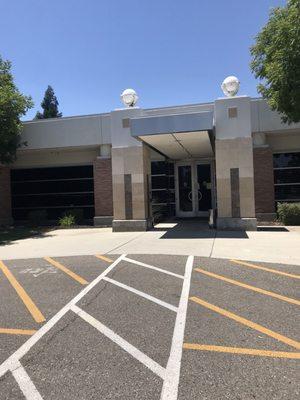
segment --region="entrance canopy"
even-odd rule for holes
[[[189,158],[209,157],[213,155],[212,141],[213,139],[213,112],[205,111],[205,112],[171,115],[157,116],[134,118],[130,120],[131,130],[131,136],[139,138],[153,148],[171,159],[178,160]]]

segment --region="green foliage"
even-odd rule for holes
[[[29,211],[28,218],[29,222],[34,226],[37,226],[42,225],[46,222],[48,218],[47,211],[45,210],[34,210],[30,212]]]
[[[75,217],[73,215],[69,215],[67,214],[65,215],[59,219],[59,226],[66,228],[69,228],[75,225]]]
[[[43,111],[42,113],[38,111],[36,115],[35,119],[59,118],[62,117],[62,113],[58,111],[58,107],[59,103],[53,89],[49,84],[46,91],[45,90],[44,98],[41,104],[42,109],[43,107]]]
[[[300,203],[279,203],[277,209],[278,217],[280,221],[284,223],[286,225],[300,225]]]
[[[75,208],[67,211],[64,215],[70,215],[74,216],[76,224],[79,224],[83,222],[84,218],[84,214],[83,209]]]
[[[300,4],[299,0],[288,0],[287,5],[281,8],[276,8],[271,11],[269,21],[256,37],[256,44],[250,48],[252,57],[251,68],[255,75],[261,82],[258,86],[258,91],[268,102],[272,109],[278,111],[281,115],[283,122],[291,123],[300,121]]]
[[[22,125],[20,119],[21,116],[25,115],[28,109],[30,109],[33,105],[31,98],[21,94],[15,85],[13,79],[11,72],[11,63],[2,59],[0,55],[0,163],[5,164],[9,164],[15,161],[17,149],[22,145],[21,140],[21,135]]]

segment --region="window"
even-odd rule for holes
[[[158,218],[161,216],[171,216],[175,215],[175,199],[174,176],[174,163],[166,161],[153,161],[151,164],[151,182],[152,212],[154,217],[158,216]]]
[[[292,152],[290,153],[279,153],[273,155],[274,174],[275,194],[275,202],[296,202],[300,201],[300,152]]]
[[[19,169],[11,170],[12,208],[13,218],[16,220],[24,220],[28,219],[30,212],[36,210],[46,210],[47,214],[49,220],[57,220],[65,212],[70,209],[83,209],[84,218],[91,219],[94,215],[94,194],[93,171],[93,166],[87,165],[85,166],[59,167],[45,168]]]

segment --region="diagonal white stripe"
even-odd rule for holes
[[[146,298],[146,299],[151,301],[172,311],[177,312],[178,308],[177,307],[163,301],[152,296],[120,282],[106,277],[102,279],[104,280],[119,287],[131,292],[139,296]]]
[[[187,310],[191,276],[194,259],[194,256],[189,256],[186,263],[185,274],[178,310],[175,325],[172,342],[170,354],[166,369],[166,378],[163,385],[161,396],[161,400],[177,400],[180,374],[181,361],[185,327],[186,317]]]
[[[49,330],[69,311],[71,306],[75,304],[91,290],[95,286],[120,262],[121,262],[125,255],[122,255],[116,260],[96,278],[88,285],[76,296],[56,314],[45,324],[32,336],[14,353],[0,365],[0,377],[4,375],[8,370],[14,370],[19,361]]]
[[[147,268],[172,276],[182,279],[184,279],[184,276],[171,272],[170,271],[159,268],[145,263],[131,259],[125,256],[123,259],[128,262],[131,263]]]
[[[34,384],[28,375],[23,367],[19,361],[16,365],[16,369],[13,370],[12,373],[22,392],[26,399],[27,400],[43,400],[42,396],[39,393]]]
[[[163,379],[165,378],[165,369],[157,363],[128,342],[110,329],[97,320],[89,314],[75,305],[71,306],[71,310],[96,329],[108,338],[119,346],[125,351],[148,368],[154,373]]]

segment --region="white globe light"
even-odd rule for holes
[[[221,85],[223,92],[226,96],[231,97],[235,96],[238,92],[240,85],[240,83],[237,77],[233,76],[229,76],[225,78]]]
[[[127,89],[122,92],[121,97],[122,101],[126,107],[134,107],[138,100],[138,97],[136,92],[132,89]]]

